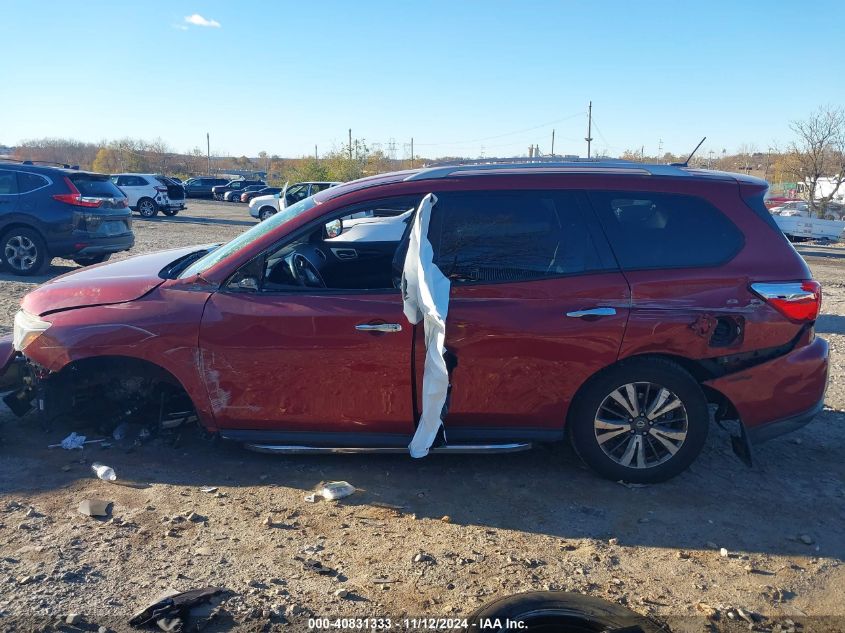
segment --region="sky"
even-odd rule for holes
[[[177,151],[204,148],[208,131],[213,155],[256,155],[261,151],[291,157],[328,152],[346,142],[347,134],[407,157],[412,136],[417,156],[524,156],[530,143],[549,153],[553,128],[556,154],[586,154],[587,103],[593,103],[593,151],[617,156],[627,149],[687,153],[706,135],[702,154],[751,146],[762,152],[791,140],[790,121],[805,118],[821,105],[845,106],[845,84],[841,72],[845,2],[822,0],[803,4],[790,1],[544,1],[454,0],[222,1],[176,0],[115,1],[1,0],[0,39],[4,49],[3,80],[0,84],[0,144],[13,145],[25,139],[60,137],[88,141],[126,137],[164,140]]]

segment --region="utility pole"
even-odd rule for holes
[[[352,158],[352,133],[351,128],[349,128],[348,135],[348,147],[349,159],[351,162]]]
[[[662,139],[663,138],[659,139],[658,150],[658,163],[660,163],[661,158],[663,154],[662,150],[663,148],[663,143]]]
[[[315,160],[319,160],[318,157],[318,149],[316,143],[315,145]]]
[[[644,157],[644,145],[642,145],[641,150],[641,162],[645,162]]]
[[[587,158],[589,159],[591,156],[591,143],[593,139],[591,135],[591,124],[592,120],[591,113],[592,107],[592,103],[590,100],[588,108],[588,123],[587,136],[584,138],[587,143]]]
[[[555,135],[555,131],[553,128],[551,138],[551,156],[554,157],[554,151]]]
[[[414,150],[414,139],[415,138],[411,137],[411,167],[413,168],[415,163]]]
[[[211,174],[210,163],[210,135],[207,131],[207,172],[210,176]]]

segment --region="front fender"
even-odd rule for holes
[[[122,357],[139,359],[163,368],[177,379],[193,402],[203,424],[213,424],[208,395],[198,369],[198,338],[203,309],[210,293],[194,289],[172,288],[165,284],[141,299],[119,304],[78,308],[48,315],[45,319],[51,322],[51,327],[24,349],[24,355],[33,362],[52,372],[58,372],[74,361],[99,357]]]

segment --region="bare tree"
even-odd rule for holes
[[[797,137],[789,146],[790,169],[805,186],[803,196],[809,204],[812,212],[823,218],[828,204],[837,194],[845,181],[845,111],[840,107],[820,107],[807,120],[792,121],[791,128]]]

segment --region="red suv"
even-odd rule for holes
[[[582,459],[604,477],[635,482],[661,481],[684,470],[702,449],[711,421],[739,421],[735,449],[749,460],[751,445],[807,423],[822,407],[828,372],[828,345],[813,332],[822,296],[806,265],[773,222],[764,205],[766,182],[745,176],[678,167],[610,162],[447,166],[385,174],[341,185],[296,203],[224,245],[159,252],[64,275],[27,294],[15,319],[15,340],[0,343],[0,366],[20,387],[5,399],[20,414],[36,399],[41,416],[72,415],[114,420],[192,409],[206,430],[261,450],[279,452],[405,451],[420,416],[425,345],[422,326],[411,326],[403,314],[401,275],[414,212],[428,192],[436,195],[428,232],[436,266],[451,282],[445,344],[450,356],[450,396],[444,431],[434,450],[443,452],[517,450],[534,442],[570,439]]]

